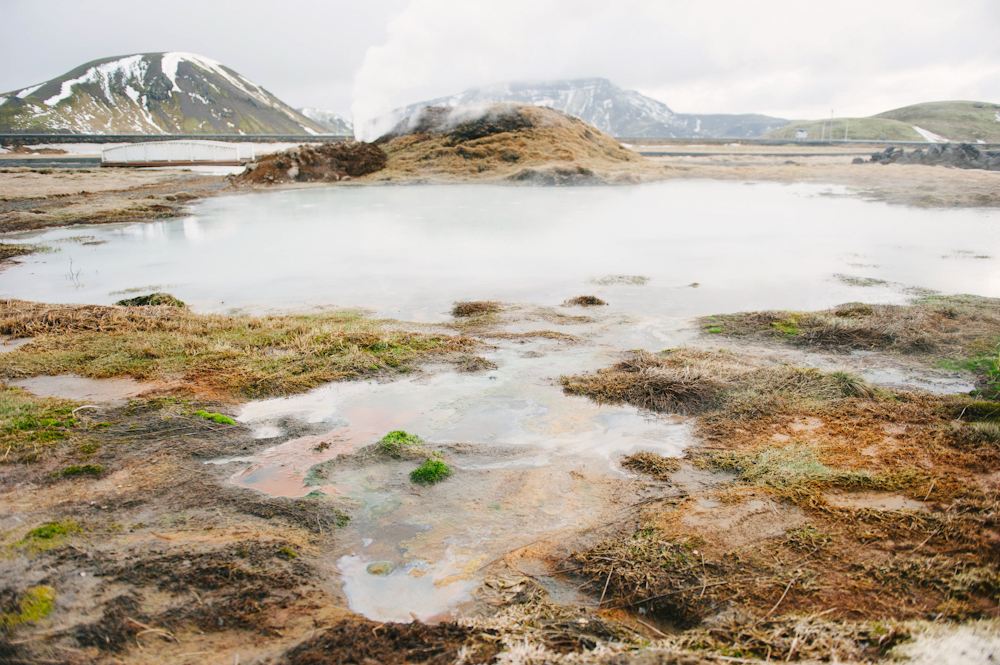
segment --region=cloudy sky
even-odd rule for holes
[[[0,92],[24,87],[61,74],[89,60],[112,55],[169,50],[194,52],[219,60],[295,106],[318,106],[361,120],[411,102],[454,93],[472,86],[506,81],[601,76],[662,101],[676,111],[698,113],[761,113],[789,118],[868,115],[920,101],[960,99],[1000,101],[1000,0],[841,0],[837,3],[782,0],[416,0],[321,1],[197,0],[0,0]]]

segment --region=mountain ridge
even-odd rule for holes
[[[474,88],[452,95],[414,103],[375,119],[362,129],[366,137],[373,137],[388,131],[401,119],[412,116],[422,108],[470,106],[510,102],[525,103],[562,110],[613,136],[624,138],[711,138],[720,137],[747,138],[759,135],[787,124],[788,120],[755,114],[680,114],[673,111],[665,104],[633,90],[623,89],[603,77],[534,82],[509,82]]]
[[[324,126],[296,111],[262,87],[217,61],[196,54],[177,52],[152,52],[102,58],[81,65],[60,76],[36,85],[0,94],[0,131],[66,131],[102,134],[129,133],[167,134],[315,134],[329,132]]]

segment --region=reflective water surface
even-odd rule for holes
[[[498,367],[475,374],[456,373],[451,367],[431,367],[395,382],[330,384],[302,395],[248,403],[239,415],[261,441],[277,441],[256,455],[213,461],[227,470],[233,483],[275,495],[298,497],[317,492],[351,515],[329,564],[342,578],[344,596],[353,610],[382,621],[439,620],[465,611],[488,565],[515,550],[526,552],[608,521],[635,480],[616,466],[620,455],[642,449],[678,457],[693,440],[693,423],[683,417],[653,418],[630,407],[600,406],[562,394],[559,376],[595,370],[616,361],[622,349],[662,349],[682,345],[693,336],[691,316],[754,309],[818,309],[849,301],[900,302],[928,290],[1000,296],[1000,215],[988,210],[922,210],[862,202],[830,186],[676,182],[632,187],[576,188],[522,188],[477,186],[341,187],[221,197],[195,205],[192,217],[156,223],[87,227],[18,234],[15,239],[51,245],[59,251],[31,256],[0,274],[0,295],[39,301],[111,303],[133,292],[168,291],[201,311],[254,311],[330,306],[361,307],[405,321],[444,321],[455,300],[489,299],[554,308],[568,298],[592,293],[611,303],[598,312],[558,308],[558,312],[593,315],[593,320],[566,324],[528,317],[510,326],[513,331],[553,327],[581,340],[504,339],[481,353]],[[433,487],[415,486],[407,476],[420,460],[361,461],[349,455],[398,428],[419,435],[453,467],[455,476]],[[869,379],[904,386],[920,380],[892,367],[871,367]],[[926,384],[933,390],[968,390],[964,377]]]
[[[49,302],[111,303],[129,289],[168,291],[201,310],[322,305],[359,306],[407,320],[443,320],[454,300],[486,299],[554,305],[582,293],[596,293],[617,310],[652,316],[690,316],[729,311],[771,308],[814,309],[849,300],[901,300],[900,286],[1000,296],[1000,217],[995,210],[924,210],[864,202],[828,186],[681,181],[628,187],[536,188],[473,186],[343,187],[272,192],[215,198],[196,205],[192,217],[153,223],[62,229],[18,235],[61,250],[32,257],[0,274],[0,295]],[[593,283],[614,275],[649,277],[646,285]],[[881,280],[864,288],[845,282],[836,275]]]

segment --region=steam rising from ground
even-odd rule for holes
[[[496,82],[600,76],[660,99],[679,112],[739,113],[758,112],[783,117],[824,117],[835,107],[840,115],[868,115],[908,104],[935,99],[995,99],[1000,93],[994,82],[1000,78],[999,48],[991,35],[1000,25],[1000,10],[989,0],[976,0],[944,6],[934,0],[843,1],[835,11],[790,0],[776,0],[767,4],[706,0],[698,3],[627,0],[614,4],[589,0],[538,2],[534,0],[487,0],[459,3],[443,0],[415,0],[387,23],[385,43],[369,48],[353,85],[353,114],[359,138],[371,140],[392,128],[400,117],[378,118],[404,105]]]

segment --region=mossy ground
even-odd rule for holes
[[[440,482],[444,480],[452,475],[452,469],[443,460],[436,457],[430,457],[419,467],[410,473],[410,478],[413,483],[424,485],[431,485]]]
[[[20,337],[34,337],[32,342],[0,358],[0,372],[7,378],[73,373],[95,378],[128,376],[140,380],[173,379],[190,390],[230,398],[253,398],[299,393],[327,382],[410,371],[420,359],[470,351],[479,345],[467,338],[407,332],[393,328],[389,322],[369,319],[354,311],[337,311],[311,315],[258,317],[196,314],[176,307],[120,307],[46,305],[9,300],[0,302],[0,333]]]
[[[736,339],[769,340],[830,351],[873,350],[914,356],[934,365],[973,372],[978,375],[985,396],[996,394],[1000,381],[1000,300],[975,296],[962,295],[923,298],[910,305],[873,305],[850,303],[819,312],[764,311],[710,316],[700,319],[704,332]]]
[[[656,354],[630,353],[622,363],[590,375],[563,378],[564,390],[603,402],[628,403],[655,411],[699,413],[696,431],[703,444],[690,450],[686,464],[730,474],[732,479],[688,495],[669,493],[643,507],[634,527],[573,556],[586,587],[611,611],[641,612],[664,628],[684,629],[674,643],[734,657],[780,658],[875,658],[903,636],[900,621],[995,616],[1000,590],[995,543],[1000,537],[1000,518],[994,478],[1000,471],[1000,457],[992,430],[1000,420],[1000,404],[980,399],[876,388],[849,374],[779,365],[735,352],[682,349]],[[972,335],[936,330],[936,314],[928,314],[931,326],[910,331],[939,340],[953,334],[949,349],[961,351],[976,345]],[[758,322],[748,333],[788,339],[768,322]]]
[[[0,386],[0,459],[0,463],[28,463],[44,456],[47,450],[81,430],[80,424],[73,414],[75,403],[63,400],[34,398],[16,387]]]
[[[397,430],[388,433],[381,439],[377,445],[377,451],[381,454],[387,455],[393,457],[400,457],[403,453],[411,450],[416,447],[422,446],[423,442],[418,436],[410,434],[401,430]]]

